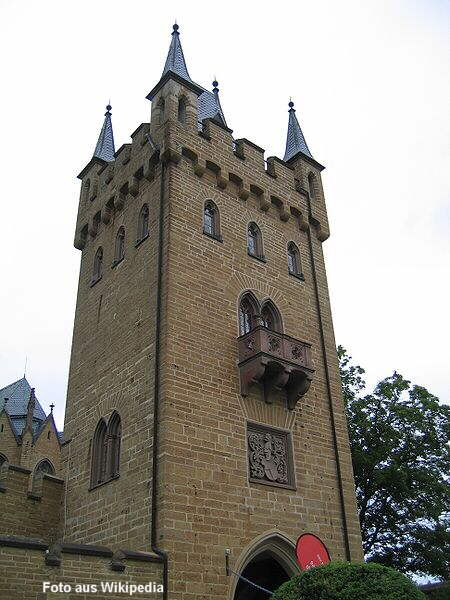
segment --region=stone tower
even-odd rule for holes
[[[169,52],[160,80],[147,96],[151,103],[151,123],[142,123],[131,135],[131,141],[115,151],[109,105],[93,157],[80,174],[81,190],[74,245],[82,252],[65,423],[64,468],[66,483],[64,541],[154,552],[164,563],[167,597],[176,600],[219,598],[234,600],[259,597],[257,590],[225,569],[225,554],[230,569],[271,590],[297,571],[294,548],[297,537],[306,532],[319,536],[334,559],[360,560],[362,554],[352,472],[322,248],[329,233],[321,176],[322,166],[311,156],[291,102],[285,158],[264,157],[264,150],[248,139],[234,139],[221,108],[217,81],[211,93],[191,80],[180,43],[178,25],[174,25]]]

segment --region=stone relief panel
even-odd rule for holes
[[[293,457],[291,435],[289,431],[254,423],[247,422],[247,445],[249,478],[251,482],[280,487],[295,489]]]

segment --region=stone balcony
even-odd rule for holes
[[[269,403],[273,402],[273,391],[278,390],[284,390],[286,394],[287,406],[289,410],[293,410],[299,399],[308,391],[314,371],[311,358],[310,344],[268,329],[259,324],[248,333],[238,337],[240,383],[242,396],[247,396],[252,384],[261,384],[265,401]]]

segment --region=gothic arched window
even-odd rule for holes
[[[288,269],[290,274],[302,277],[301,260],[299,251],[296,245],[292,242],[290,242],[287,247]]]
[[[256,319],[258,312],[258,308],[255,300],[250,294],[246,294],[241,300],[239,307],[239,331],[240,335],[244,335],[252,330],[256,323]]]
[[[156,116],[157,124],[159,125],[163,123],[165,114],[165,102],[163,98],[159,101],[159,102],[157,106],[157,112]]]
[[[106,466],[107,444],[107,427],[104,419],[101,419],[97,425],[92,442],[91,482],[91,487],[95,486],[106,480]]]
[[[49,460],[48,459],[44,459],[39,462],[36,466],[34,472],[35,475],[39,473],[54,475],[55,474],[55,470],[53,466]]]
[[[147,204],[144,204],[141,209],[139,214],[138,221],[138,230],[137,241],[140,242],[148,236],[149,232],[149,209]]]
[[[94,283],[101,279],[103,270],[103,251],[101,246],[97,250],[94,258],[93,271],[92,283]]]
[[[91,183],[89,178],[88,178],[85,183],[84,186],[84,192],[85,200],[89,200],[90,193],[90,189]]]
[[[308,177],[308,181],[309,193],[311,199],[314,199],[316,194],[315,193],[315,176],[312,174],[314,173],[310,173]]]
[[[119,472],[120,447],[121,443],[121,420],[118,413],[114,412],[110,419],[107,432],[108,444],[108,454],[107,475],[108,479],[117,476]]]
[[[186,123],[186,101],[183,97],[178,100],[178,121],[182,123]]]
[[[206,201],[204,206],[203,223],[203,232],[208,235],[217,239],[220,239],[220,233],[219,212],[217,207],[213,201],[209,200]]]
[[[248,254],[255,257],[259,258],[263,258],[262,236],[259,227],[254,223],[250,223],[248,227],[247,236],[247,244]]]
[[[122,225],[118,231],[116,236],[115,247],[114,264],[116,264],[123,260],[125,253],[125,229]]]
[[[272,301],[268,301],[263,304],[261,312],[261,318],[263,326],[270,330],[282,333],[281,317],[278,310],[275,306]]]

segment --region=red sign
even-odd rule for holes
[[[327,564],[330,562],[330,556],[328,550],[319,538],[312,534],[304,534],[297,539],[296,550],[297,562],[302,570],[307,570],[314,567]]]

